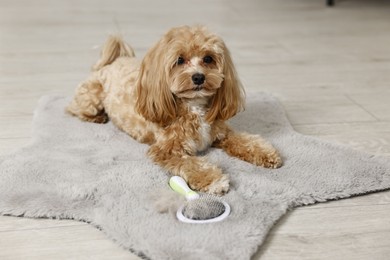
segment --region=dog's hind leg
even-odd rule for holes
[[[97,123],[105,123],[108,121],[108,117],[104,110],[103,101],[105,97],[104,89],[100,82],[97,79],[91,78],[80,84],[76,90],[76,93],[73,100],[69,105],[66,110],[71,114],[76,116],[81,119],[85,121]]]
[[[103,102],[105,97],[105,93],[102,85],[98,79],[98,73],[104,67],[113,63],[118,57],[135,57],[134,52],[130,46],[124,42],[120,36],[110,36],[105,44],[104,44],[99,61],[93,66],[91,78],[81,83],[76,90],[76,94],[71,104],[67,107],[67,111],[83,120],[96,123],[105,123],[108,121],[108,117],[104,109]]]

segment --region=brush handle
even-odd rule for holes
[[[189,188],[187,184],[184,179],[178,176],[174,176],[170,178],[169,183],[169,184],[172,189],[173,190],[185,196],[187,200],[193,200],[199,198],[199,194]]]

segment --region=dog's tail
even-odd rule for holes
[[[133,49],[125,42],[124,41],[121,36],[117,35],[111,35],[107,40],[103,47],[101,52],[101,56],[97,63],[91,68],[94,70],[98,70],[105,66],[110,64],[120,57],[134,57],[135,55]]]

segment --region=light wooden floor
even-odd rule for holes
[[[92,63],[97,59],[99,47],[109,33],[121,32],[141,57],[166,29],[176,25],[201,23],[207,25],[224,37],[231,50],[243,82],[248,90],[261,90],[273,93],[281,100],[295,129],[302,133],[349,145],[357,149],[390,156],[390,2],[375,0],[339,0],[335,8],[326,8],[323,0],[202,0],[192,1],[174,0],[158,1],[102,0],[96,1],[0,0],[0,156],[28,143],[33,110],[39,97],[51,93],[71,94],[79,81],[85,78]],[[283,218],[271,232],[265,244],[253,259],[390,259],[390,191],[296,209]],[[138,259],[105,237],[103,233],[85,223],[71,221],[39,220],[9,217],[0,217],[0,259]]]

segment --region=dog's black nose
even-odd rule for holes
[[[200,73],[196,73],[192,75],[192,80],[195,85],[200,85],[204,83],[205,79],[205,75]]]

